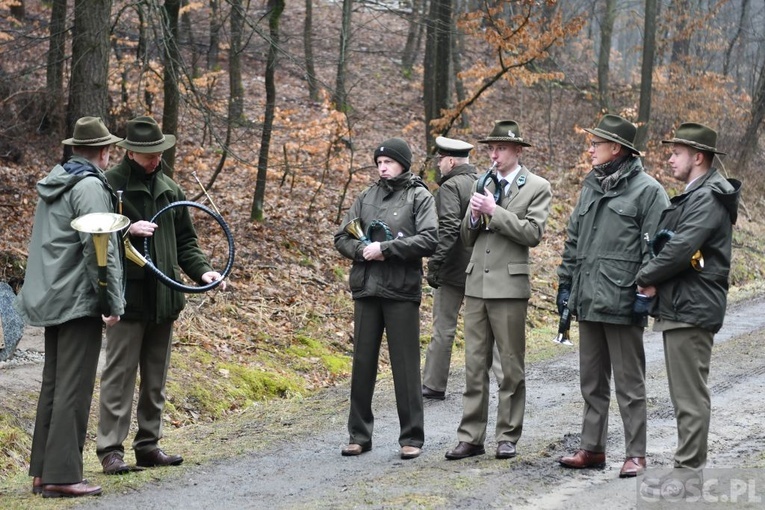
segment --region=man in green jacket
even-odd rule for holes
[[[699,482],[707,457],[711,402],[707,383],[714,335],[722,326],[726,305],[731,258],[732,227],[736,222],[741,182],[724,178],[712,165],[716,154],[726,154],[716,149],[717,133],[706,125],[685,122],[678,127],[673,138],[662,142],[673,146],[669,164],[674,177],[686,184],[684,192],[672,198],[670,206],[663,212],[654,241],[654,251],[659,251],[637,275],[638,290],[648,296],[657,296],[651,314],[656,317],[653,330],[662,332],[669,389],[678,427],[678,446],[674,456],[674,472],[671,476],[685,483],[666,484],[667,479],[647,478],[643,482],[649,491],[666,496],[661,492],[663,485],[676,492],[669,496],[682,497],[689,481]]]
[[[185,304],[185,295],[160,283],[152,273],[130,261],[126,261],[125,313],[118,326],[107,331],[106,358],[102,373],[97,451],[105,474],[120,474],[130,470],[124,459],[123,443],[129,432],[136,375],[140,366],[141,374],[137,412],[138,429],[133,445],[137,466],[144,467],[179,465],[184,459],[179,455],[167,455],[157,445],[162,436],[162,415],[165,403],[165,387],[170,355],[173,326]],[[156,224],[149,221],[158,211],[171,203],[185,200],[185,195],[178,185],[162,172],[162,152],[176,144],[175,136],[163,134],[153,118],[142,116],[128,122],[126,139],[117,145],[127,150],[123,160],[105,174],[114,191],[122,192],[124,200],[123,212],[132,222],[129,229],[130,241],[142,253],[145,237],[151,237],[151,259],[162,273],[179,280],[178,267],[196,283],[205,284],[220,279],[221,275],[212,269],[198,245],[197,235],[187,208],[177,208],[159,218]],[[219,287],[225,290],[225,281]]]
[[[435,141],[437,149],[437,162],[440,173],[439,188],[434,197],[439,220],[438,245],[435,252],[428,260],[427,282],[434,289],[432,335],[427,349],[423,375],[423,397],[438,400],[444,400],[449,371],[451,355],[460,309],[464,298],[466,274],[465,270],[469,262],[472,249],[464,246],[460,234],[460,225],[467,211],[477,178],[476,169],[468,160],[473,145],[460,140],[437,136]],[[501,378],[501,368],[497,356],[492,367],[499,382]]]
[[[663,187],[644,171],[638,151],[633,145],[637,130],[635,125],[617,115],[604,115],[596,128],[585,130],[592,135],[589,152],[594,168],[585,178],[579,198],[569,220],[561,265],[558,269],[559,287],[557,302],[560,313],[566,305],[579,321],[580,345],[580,388],[585,402],[580,449],[572,455],[562,457],[559,461],[565,467],[580,469],[605,466],[611,377],[613,372],[616,396],[624,426],[626,457],[619,473],[619,477],[635,477],[645,470],[646,434],[645,354],[643,344],[644,314],[633,314],[636,301],[636,275],[649,258],[649,251],[644,236],[653,232],[668,199]]]
[[[72,137],[61,142],[72,147],[73,156],[63,165],[56,165],[46,177],[37,183],[38,199],[24,283],[16,302],[16,307],[29,325],[45,327],[45,361],[34,429],[29,473],[33,478],[33,491],[47,497],[75,497],[100,494],[102,489],[83,480],[83,450],[102,339],[102,321],[111,330],[124,312],[124,302],[121,295],[122,273],[116,234],[107,247],[107,296],[109,316],[102,315],[99,293],[98,264],[91,234],[77,232],[71,226],[71,221],[88,213],[114,213],[114,197],[101,168],[108,166],[111,145],[121,139],[110,134],[99,117],[83,117],[76,122]]]

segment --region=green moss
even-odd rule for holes
[[[3,476],[25,466],[31,447],[31,437],[24,429],[22,425],[17,418],[10,414],[4,412],[0,414],[0,449],[3,453],[0,456],[0,476]]]

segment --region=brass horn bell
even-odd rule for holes
[[[102,314],[109,316],[111,314],[108,303],[107,294],[107,265],[108,243],[110,234],[122,230],[130,225],[130,220],[125,216],[114,213],[91,213],[75,218],[69,225],[76,231],[90,234],[94,243],[98,268],[98,288],[99,302]]]
[[[362,227],[360,218],[356,217],[348,222],[344,227],[343,230],[348,234],[364,243],[366,245],[370,245],[370,240],[364,232]]]

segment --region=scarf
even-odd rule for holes
[[[619,180],[623,176],[631,170],[630,165],[627,164],[632,156],[633,155],[629,154],[624,156],[593,167],[596,178],[604,192],[608,192]]]

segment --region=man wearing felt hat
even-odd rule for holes
[[[72,157],[65,163],[55,166],[48,175],[37,184],[38,199],[24,283],[16,302],[17,308],[28,324],[45,327],[45,362],[33,436],[29,474],[33,477],[33,492],[48,497],[74,497],[100,494],[102,489],[83,480],[83,450],[102,337],[102,322],[110,329],[119,321],[124,309],[122,294],[122,270],[116,233],[107,248],[107,299],[111,315],[102,317],[98,294],[98,267],[94,244],[89,234],[76,232],[71,226],[71,220],[90,213],[113,213],[116,200],[102,170],[109,162],[111,145],[121,140],[110,133],[99,117],[83,117],[76,122],[72,136],[61,143],[72,147]]]
[[[674,456],[675,477],[700,480],[707,456],[710,415],[710,395],[707,383],[714,335],[722,326],[726,305],[731,259],[732,226],[736,223],[741,181],[724,178],[713,165],[715,156],[726,154],[717,149],[717,132],[702,124],[689,122],[680,125],[672,138],[661,142],[671,146],[670,166],[673,176],[685,184],[684,192],[672,198],[655,231],[669,233],[669,238],[658,253],[641,270],[637,276],[638,290],[648,296],[657,296],[651,312],[655,318],[654,331],[662,331],[670,395],[675,410],[678,432],[678,446]],[[645,479],[644,483],[649,491],[660,491],[665,479]],[[701,253],[701,259],[693,258],[695,253]]]
[[[460,234],[460,225],[467,211],[477,178],[476,169],[468,160],[474,146],[461,140],[438,136],[436,140],[436,159],[440,175],[435,201],[439,219],[439,241],[435,252],[428,260],[427,282],[434,288],[432,335],[427,349],[423,377],[423,397],[431,399],[444,400],[449,371],[452,349],[460,310],[464,297],[466,270],[472,250],[463,244]],[[497,358],[493,368],[501,380],[501,369]]]
[[[557,272],[559,279],[557,302],[559,314],[567,307],[579,322],[580,389],[585,402],[579,451],[558,460],[562,466],[578,469],[605,466],[609,407],[611,397],[610,380],[613,373],[615,391],[624,427],[626,458],[619,473],[619,477],[635,477],[645,470],[646,430],[645,358],[643,335],[646,318],[636,291],[635,276],[651,255],[643,237],[653,232],[669,199],[661,185],[645,172],[634,143],[637,127],[619,115],[603,115],[596,128],[584,130],[591,134],[589,152],[593,167],[584,180],[578,201],[569,219],[562,260]]]
[[[512,120],[498,120],[490,134],[478,143],[486,144],[491,160],[495,165],[499,186],[496,200],[488,191],[474,189],[460,231],[464,244],[472,250],[466,273],[464,318],[466,387],[463,397],[463,415],[457,431],[458,445],[446,453],[446,458],[452,460],[484,454],[489,402],[489,369],[495,344],[503,376],[498,380],[499,386],[495,436],[497,443],[495,458],[508,459],[516,456],[516,444],[521,436],[525,409],[525,326],[528,301],[531,295],[529,249],[540,242],[549,212],[552,191],[549,182],[529,171],[520,161],[522,149],[532,145],[522,136],[518,123]]]
[[[144,467],[177,465],[183,462],[182,456],[165,454],[157,445],[162,436],[162,415],[165,403],[165,387],[170,355],[173,325],[185,303],[184,295],[160,283],[152,273],[126,260],[125,312],[119,325],[107,331],[106,358],[102,373],[97,451],[105,474],[120,474],[130,470],[124,459],[124,442],[129,432],[136,375],[140,366],[141,381],[136,412],[138,428],[133,445],[137,466]],[[117,144],[126,150],[123,160],[105,174],[114,190],[122,195],[121,211],[132,221],[129,230],[130,240],[141,254],[145,238],[151,237],[151,259],[162,273],[176,279],[180,277],[177,266],[196,283],[203,284],[220,279],[221,275],[213,270],[198,244],[196,232],[187,208],[178,208],[176,213],[161,216],[155,224],[149,221],[158,211],[171,203],[187,199],[178,185],[163,173],[162,152],[176,144],[175,135],[163,134],[153,117],[141,116],[127,122],[127,138]],[[220,288],[224,291],[226,282],[222,282]]]

